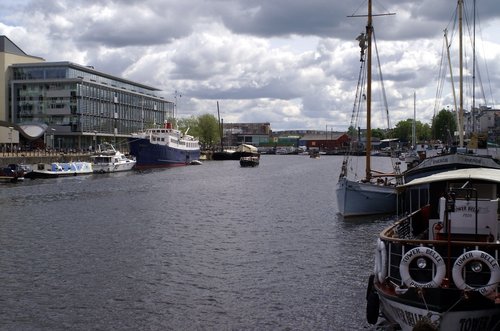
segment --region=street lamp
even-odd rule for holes
[[[50,149],[53,150],[54,150],[54,132],[57,131],[53,128],[49,129],[51,130],[51,138],[50,136],[51,140]]]
[[[13,156],[13,136],[12,138],[13,130],[15,128],[11,127],[7,127],[9,128],[9,136],[10,146],[10,150]]]
[[[94,153],[97,149],[97,140],[96,135],[97,137],[97,131],[95,130],[93,131],[94,135],[93,139],[94,141],[94,147],[93,145]]]

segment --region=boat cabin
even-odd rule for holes
[[[411,228],[402,236],[407,237],[415,236],[422,239],[433,240],[454,240],[493,241],[499,239],[498,214],[500,183],[493,179],[498,175],[498,170],[480,169],[463,169],[425,177],[413,181],[403,186],[404,191],[403,195],[402,206],[408,213],[410,221],[405,223]]]

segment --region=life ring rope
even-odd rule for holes
[[[452,273],[453,280],[457,288],[464,290],[472,290],[477,291],[484,296],[491,294],[497,287],[500,282],[500,267],[497,260],[488,253],[478,250],[472,250],[464,253],[458,257],[453,266]],[[473,287],[467,284],[463,276],[466,265],[472,261],[479,261],[487,265],[490,270],[490,279],[486,285],[478,287]]]
[[[440,286],[445,276],[446,272],[446,266],[444,260],[437,251],[431,248],[425,247],[415,247],[407,252],[402,258],[399,267],[401,278],[405,285],[409,287],[432,288]],[[425,257],[431,260],[436,268],[436,272],[432,280],[426,283],[418,282],[413,279],[410,274],[409,267],[412,261],[419,257]]]

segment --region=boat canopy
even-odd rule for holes
[[[258,151],[257,147],[256,147],[252,145],[246,144],[242,144],[238,146],[236,150],[238,152],[244,152],[257,153]]]
[[[500,169],[482,168],[467,168],[465,169],[453,170],[434,174],[429,176],[424,177],[415,179],[401,186],[402,187],[406,187],[424,184],[441,181],[458,180],[465,180],[470,179],[487,181],[492,182],[500,183]]]

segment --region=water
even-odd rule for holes
[[[361,330],[370,328],[365,321],[365,297],[367,280],[372,268],[376,234],[388,224],[388,220],[344,220],[337,214],[334,189],[342,161],[342,157],[330,156],[315,160],[302,156],[263,156],[259,168],[240,168],[236,161],[206,162],[202,165],[151,171],[27,181],[21,184],[0,184],[0,330],[340,330]],[[374,158],[374,164],[388,162],[387,158]]]

